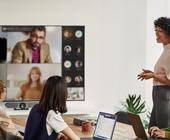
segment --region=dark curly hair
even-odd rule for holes
[[[154,26],[157,27],[161,28],[162,30],[166,32],[169,37],[170,35],[170,18],[165,17],[161,17],[157,19],[154,21]]]

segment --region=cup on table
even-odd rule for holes
[[[92,123],[89,121],[85,121],[83,122],[82,123],[82,132],[91,132],[92,130]]]

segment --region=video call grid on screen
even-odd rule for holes
[[[0,80],[3,80],[6,84],[7,90],[7,94],[6,101],[35,100],[40,100],[38,99],[30,98],[30,97],[19,99],[15,97],[20,94],[22,85],[27,82],[29,73],[33,67],[38,67],[41,73],[40,79],[43,84],[47,78],[52,75],[59,75],[64,77],[68,83],[68,100],[78,101],[81,100],[85,100],[84,85],[84,52],[79,50],[84,50],[84,26],[0,26]],[[46,31],[45,35],[43,39],[49,46],[50,52],[51,61],[46,63],[47,62],[40,62],[40,57],[38,63],[30,63],[24,62],[20,63],[16,63],[12,61],[13,57],[12,58],[12,53],[15,47],[19,54],[21,50],[18,49],[19,44],[21,44],[31,40],[31,31],[36,27],[45,27]],[[79,68],[74,68],[77,72],[74,72],[74,75],[70,75],[72,83],[70,85],[70,79],[68,79],[67,72],[70,74],[69,69],[63,67],[64,63],[62,60],[65,60],[65,57],[69,58],[71,62],[73,58],[81,58],[81,63],[82,63]],[[68,41],[70,44],[67,43],[67,45],[71,46],[73,51],[71,56],[67,55],[65,51],[62,54],[63,49],[61,48],[66,48],[65,41]],[[41,36],[32,36],[40,39],[42,34],[37,34]],[[75,67],[78,60],[73,61]],[[81,43],[78,43],[79,46],[76,46],[76,41]],[[70,41],[68,40],[70,36]],[[75,39],[72,38],[75,36]],[[82,39],[83,45],[81,42]],[[67,29],[65,30],[62,29]]]

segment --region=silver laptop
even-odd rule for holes
[[[142,123],[139,115],[136,115],[131,113],[127,113],[127,115],[130,121],[135,133],[137,137],[145,140],[156,140],[156,139],[149,137],[147,135]],[[157,140],[161,140],[162,139],[157,139]]]
[[[117,118],[117,116],[112,114],[101,112],[99,112],[99,113],[96,126],[93,134],[93,137],[89,138],[81,138],[81,140],[112,140],[113,133],[114,131]]]

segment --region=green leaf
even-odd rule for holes
[[[141,100],[141,96],[139,95],[134,103],[134,104],[137,104],[136,106],[138,106],[138,104],[140,103]],[[139,102],[139,103],[138,103]]]
[[[127,96],[126,101],[124,105],[123,105],[126,109],[128,111],[135,114],[139,114],[146,111],[145,106],[145,101],[142,102],[141,99],[141,95],[136,96],[136,94],[131,94],[133,95],[128,94],[128,98]]]

